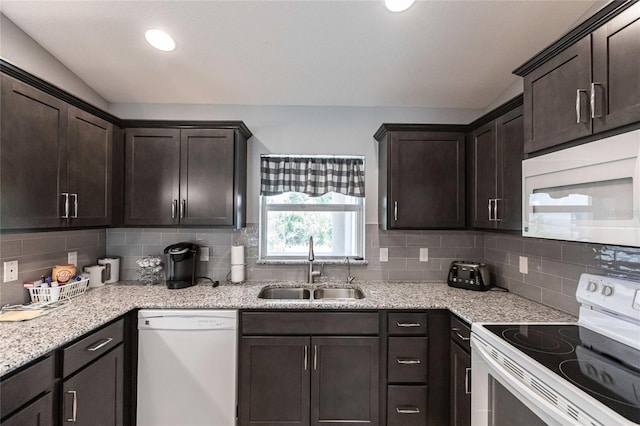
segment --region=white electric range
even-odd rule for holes
[[[473,324],[471,340],[472,352],[472,426],[545,425],[584,425],[595,426],[640,425],[640,283],[590,274],[582,274],[576,293],[577,300],[581,303],[578,323],[534,324]]]

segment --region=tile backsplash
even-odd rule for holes
[[[450,262],[455,259],[484,261],[490,266],[493,282],[517,294],[574,315],[578,315],[578,305],[575,299],[575,291],[580,274],[586,272],[611,275],[640,281],[640,248],[625,247],[525,238],[515,235],[476,231],[380,231],[376,225],[366,225],[365,250],[366,265],[351,265],[351,274],[362,280],[413,281],[445,281]],[[95,264],[97,258],[107,255],[121,257],[121,279],[133,280],[139,277],[135,260],[148,255],[161,255],[165,247],[176,242],[193,242],[210,248],[210,260],[198,262],[198,275],[224,281],[229,273],[231,247],[235,242],[246,246],[246,279],[251,280],[304,280],[306,276],[306,265],[270,265],[258,263],[258,225],[252,224],[240,231],[206,228],[123,228],[7,234],[0,235],[0,260],[19,260],[19,281],[0,285],[0,303],[22,303],[28,299],[27,291],[22,288],[21,281],[37,278],[50,271],[54,264],[66,263],[68,251],[78,251],[78,265]],[[346,265],[326,265],[322,280],[345,280],[347,275]],[[520,256],[527,257],[528,274],[519,273]],[[380,247],[388,248],[388,262],[381,262],[379,256]],[[420,248],[428,248],[428,262],[420,262]]]
[[[28,291],[21,286],[23,281],[38,279],[43,275],[50,274],[53,267],[57,264],[66,264],[68,260],[68,252],[77,252],[78,267],[79,271],[85,266],[97,263],[97,259],[105,256],[106,234],[105,229],[92,229],[88,230],[78,230],[43,232],[7,234],[0,234],[0,279],[4,276],[3,266],[5,261],[18,260],[18,281],[0,284],[0,306],[7,304],[20,304],[29,300]]]

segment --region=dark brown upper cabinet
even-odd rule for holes
[[[379,141],[379,224],[382,229],[410,229],[465,228],[465,126],[447,126],[383,124],[374,137]]]
[[[126,128],[125,133],[125,189],[124,224],[138,226],[205,226],[238,227],[244,226],[246,206],[246,167],[247,135],[238,129],[228,128],[179,128],[180,123],[173,123],[175,127],[149,128]]]
[[[470,136],[471,194],[473,206],[471,226],[475,228],[510,230],[519,230],[521,226],[521,162],[523,158],[523,109],[521,105],[472,131]]]
[[[113,140],[113,124],[76,108],[53,96],[6,75],[1,76],[2,91],[1,184],[1,213],[0,222],[2,229],[28,229],[91,226],[105,226],[110,224],[111,164],[111,152]]]
[[[524,115],[525,153],[531,153],[640,121],[640,64],[637,59],[640,54],[640,3],[623,1],[612,2],[556,42],[513,72],[524,77]]]

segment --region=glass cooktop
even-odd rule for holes
[[[591,396],[634,423],[640,423],[640,351],[581,326],[569,324],[565,325],[512,325],[483,325],[486,329]]]

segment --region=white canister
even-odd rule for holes
[[[106,266],[102,265],[92,265],[84,267],[84,271],[89,274],[89,288],[101,287],[105,284],[106,278]]]
[[[106,266],[105,273],[106,274],[105,281],[107,283],[114,283],[119,281],[120,258],[115,257],[107,257],[98,259],[98,264]]]

